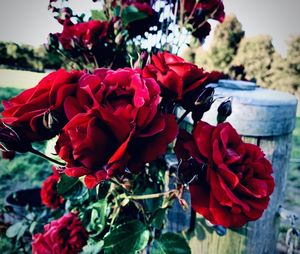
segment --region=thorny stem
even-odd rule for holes
[[[188,111],[184,111],[186,112],[181,116],[177,122],[177,124],[180,124],[190,112],[191,111],[186,110]]]
[[[166,196],[170,194],[177,194],[178,192],[177,188],[166,192],[150,194],[142,195],[137,195],[127,196],[127,198],[137,200],[151,199],[158,198],[162,196]]]
[[[60,166],[64,166],[67,165],[63,162],[60,162],[54,159],[49,157],[44,154],[33,148],[32,148],[28,151],[30,152],[38,156],[39,156],[44,159],[54,163]]]

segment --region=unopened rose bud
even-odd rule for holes
[[[196,100],[192,111],[192,117],[195,123],[202,119],[204,113],[210,109],[212,104],[214,101],[214,88],[212,87],[208,87],[202,90],[202,91]]]
[[[228,98],[226,101],[222,102],[218,108],[217,122],[220,123],[224,122],[228,116],[230,116],[232,112],[232,98]]]
[[[20,137],[20,136],[13,128],[6,124],[2,122],[0,124],[0,149],[2,152],[6,152],[15,151],[23,153],[30,151],[32,149],[31,144],[31,143],[26,140],[25,139]]]
[[[208,87],[204,89],[203,89],[199,96],[198,97],[195,102],[195,106],[205,105],[209,106],[213,103],[214,89],[213,87]]]
[[[141,69],[146,65],[148,58],[149,55],[147,51],[142,51],[137,60],[134,64],[134,68],[141,68]]]

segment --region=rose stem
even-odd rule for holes
[[[128,196],[129,199],[141,200],[146,199],[152,199],[157,198],[163,196],[165,196],[169,194],[177,192],[178,190],[175,189],[170,191],[159,193],[150,194],[144,195],[136,195]]]
[[[181,123],[190,112],[191,111],[185,111],[185,113],[181,116],[177,122],[179,125]]]
[[[60,162],[54,159],[49,157],[42,153],[38,151],[33,148],[32,148],[28,151],[30,152],[38,156],[39,156],[44,159],[52,162],[60,166],[65,166],[66,164],[62,162]]]

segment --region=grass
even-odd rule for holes
[[[297,117],[296,120],[296,127],[293,133],[293,146],[291,156],[292,159],[299,159],[300,161],[300,117]]]

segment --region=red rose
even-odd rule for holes
[[[92,188],[101,181],[117,174],[124,174],[126,168],[132,172],[139,171],[145,163],[153,160],[165,152],[167,145],[176,137],[178,129],[174,116],[161,114],[157,110],[160,99],[159,95],[160,91],[158,84],[151,78],[142,78],[139,71],[126,68],[115,71],[104,69],[96,70],[93,75],[86,74],[81,79],[75,97],[67,97],[64,106],[65,112],[70,121],[64,128],[57,141],[56,150],[59,156],[67,162],[66,174],[72,177],[77,177],[86,175],[85,180],[87,187]]]
[[[53,121],[60,121],[56,124],[61,124],[63,121],[63,108],[62,108],[65,97],[75,92],[78,79],[84,73],[77,71],[67,72],[66,70],[62,69],[51,73],[42,79],[35,87],[26,90],[17,96],[7,101],[3,101],[4,110],[2,113],[3,118],[1,119],[4,123],[21,130],[23,135],[30,141],[49,139],[57,133],[50,129],[53,126],[47,126],[43,121],[48,121],[50,116],[53,125]]]
[[[247,222],[260,218],[263,212],[268,206],[269,200],[274,188],[274,180],[272,176],[272,167],[268,160],[264,157],[264,153],[255,145],[244,143],[232,126],[228,123],[224,123],[220,124],[215,127],[203,122],[199,122],[191,135],[184,131],[180,133],[175,149],[178,157],[184,161],[188,160],[191,155],[199,165],[198,176],[198,180],[191,183],[190,188],[192,206],[196,212],[200,214],[213,223],[227,227],[241,227]]]
[[[59,205],[63,203],[63,199],[62,197],[58,195],[57,185],[60,178],[59,174],[54,166],[52,168],[53,172],[54,173],[50,176],[44,181],[43,180],[41,191],[41,198],[42,202],[45,206],[49,208],[54,209],[58,208]]]
[[[33,235],[32,250],[32,254],[65,254],[78,253],[83,249],[81,248],[87,244],[88,234],[86,230],[83,226],[81,222],[76,215],[72,213],[68,213],[59,219],[51,221],[50,223],[44,226],[44,232]]]
[[[58,39],[62,45],[65,50],[71,50],[79,46],[84,48],[91,49],[95,46],[103,43],[106,38],[108,31],[109,24],[105,21],[91,20],[91,21],[74,24],[69,20],[65,19],[63,31],[61,34],[58,34]]]
[[[223,23],[225,17],[224,6],[222,0],[203,0],[199,1],[193,0],[185,0],[184,3],[184,9],[185,15],[188,20],[188,23],[192,25],[193,28],[192,35],[197,38],[202,42],[207,37],[211,30],[211,25],[206,21],[209,19],[213,19]]]
[[[209,73],[191,63],[187,62],[183,59],[175,55],[171,54],[167,52],[163,52],[152,56],[152,63],[146,66],[143,70],[143,75],[146,77],[152,77],[160,84],[162,91],[162,96],[183,101],[186,104],[193,104],[195,100],[199,94],[198,91],[204,88],[204,86],[211,82],[218,80],[220,76],[215,74],[216,72]],[[191,95],[196,97],[193,101],[189,98]]]

